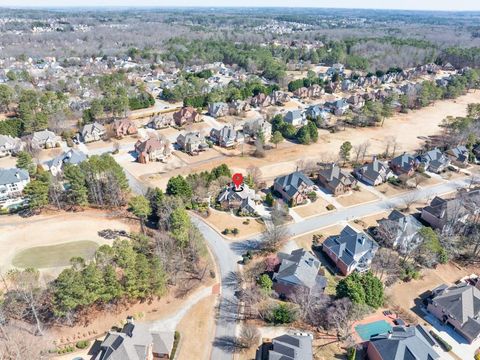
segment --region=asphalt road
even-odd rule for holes
[[[219,303],[219,308],[217,313],[215,337],[212,348],[211,357],[212,360],[230,360],[234,357],[231,351],[231,341],[235,338],[238,315],[238,303],[235,294],[236,287],[235,276],[238,270],[238,262],[241,258],[234,253],[225,239],[197,216],[191,214],[191,220],[198,228],[203,235],[214,255],[221,277],[221,293]]]

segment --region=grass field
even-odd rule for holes
[[[80,256],[87,260],[92,258],[98,246],[97,242],[89,241],[76,241],[55,245],[34,247],[18,252],[14,257],[12,263],[15,267],[24,268],[32,267],[37,269],[55,267],[68,266],[72,257]]]

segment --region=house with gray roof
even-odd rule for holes
[[[469,217],[479,213],[480,199],[480,190],[475,190],[464,193],[457,193],[455,198],[444,199],[437,196],[432,200],[430,204],[422,209],[421,215],[421,219],[428,223],[433,229],[447,230],[455,228],[455,225],[459,223],[465,223]]]
[[[195,155],[202,151],[208,150],[208,144],[207,144],[204,136],[197,131],[182,133],[177,137],[176,142],[179,148],[187,153],[191,155]]]
[[[464,167],[468,166],[469,160],[469,153],[470,153],[466,146],[462,145],[457,146],[446,151],[446,155],[449,157],[453,164],[460,167]]]
[[[210,133],[210,138],[218,145],[222,147],[228,148],[236,146],[238,143],[242,143],[244,141],[244,137],[242,133],[234,129],[233,125],[227,125],[220,129],[213,128]]]
[[[22,142],[19,138],[15,138],[8,135],[4,135],[0,134],[0,157],[3,157],[11,155],[16,153],[22,150],[23,146]]]
[[[45,149],[52,148],[59,146],[61,138],[51,131],[47,130],[43,130],[35,132],[27,137],[31,142],[34,147],[41,148]]]
[[[293,206],[304,203],[308,197],[308,193],[313,192],[314,184],[303,172],[297,171],[290,174],[283,176],[275,178],[274,183],[274,191],[278,192],[287,203]]]
[[[161,115],[155,115],[157,116],[153,116],[147,125],[149,127],[157,130],[167,128],[173,124],[173,118],[167,116]]]
[[[243,126],[243,133],[251,139],[256,139],[259,134],[263,134],[264,141],[269,141],[271,137],[272,133],[272,126],[269,122],[262,118],[259,119],[256,119],[245,122]]]
[[[319,119],[323,120],[323,122],[328,123],[329,118],[330,119],[331,115],[330,111],[326,108],[322,106],[318,105],[312,105],[307,108],[306,113],[307,118],[314,120]]]
[[[14,168],[10,168],[6,169],[0,169],[0,208],[9,206],[22,201],[21,199],[23,190],[30,181],[30,179],[28,171],[24,169]]]
[[[418,232],[424,226],[412,214],[404,214],[397,210],[393,210],[388,216],[389,217],[378,220],[379,227],[377,229],[377,233],[378,237],[384,240],[391,241],[391,246],[397,249],[400,253],[405,254],[409,250],[416,248],[421,243],[422,238]]]
[[[213,102],[215,103],[210,103],[208,106],[208,111],[209,115],[215,118],[223,117],[229,114],[229,105],[223,102]]]
[[[464,283],[449,287],[444,284],[432,290],[432,294],[428,300],[427,309],[429,312],[443,323],[451,326],[470,343],[479,338],[480,334],[480,290],[474,286]]]
[[[237,190],[235,186],[227,186],[222,190],[217,198],[217,201],[223,209],[238,209],[246,214],[252,214],[256,213],[256,202],[258,202],[262,199],[256,193],[254,189],[250,189],[248,185],[244,183]]]
[[[435,350],[438,346],[435,341],[423,326],[418,325],[416,326],[394,326],[390,332],[373,336],[368,343],[367,352],[367,356],[369,360],[429,360],[441,359]]]
[[[322,245],[322,249],[336,265],[336,266],[343,275],[347,275],[355,271],[361,272],[366,271],[370,268],[371,263],[379,247],[377,243],[372,238],[362,231],[358,231],[347,225],[341,232],[339,235],[334,235],[327,238]]]
[[[84,125],[84,126],[81,131],[81,137],[83,141],[83,142],[87,143],[101,140],[106,134],[106,130],[104,126],[98,122],[94,122],[89,124]]]
[[[418,160],[413,156],[404,152],[403,154],[396,157],[389,161],[389,165],[392,170],[395,174],[399,176],[401,175],[412,176],[415,172],[419,165]]]
[[[386,182],[390,178],[395,176],[386,163],[380,162],[375,157],[373,161],[362,166],[358,167],[354,170],[354,175],[360,180],[364,182],[369,185],[376,186]]]
[[[318,175],[318,180],[320,184],[334,195],[338,195],[346,193],[352,190],[357,184],[357,180],[348,171],[342,170],[338,164],[334,163],[320,164],[319,162],[320,169]]]
[[[317,296],[322,295],[327,284],[327,279],[319,274],[320,265],[320,261],[312,252],[301,249],[296,249],[289,254],[283,253],[278,253],[277,257],[280,264],[278,269],[273,275],[273,289],[281,296],[289,297],[299,291],[305,291],[312,296]]]
[[[170,359],[171,354],[174,342],[174,332],[160,332],[150,331],[147,325],[143,324],[135,324],[130,317],[120,332],[114,331],[109,331],[104,340],[100,345],[97,353],[92,358],[92,360],[141,360],[164,359]]]
[[[313,360],[312,340],[313,340],[312,335],[302,333],[300,334],[291,334],[293,335],[286,334],[276,337],[270,342],[263,343],[257,351],[255,360]]]
[[[86,154],[79,150],[75,149],[69,149],[69,150],[58,156],[53,159],[46,162],[45,163],[46,170],[50,171],[53,176],[57,176],[62,170],[65,164],[77,165],[86,160],[88,157]]]
[[[435,173],[440,173],[446,170],[446,169],[450,164],[450,159],[437,148],[429,151],[425,153],[418,156],[418,160],[421,166],[423,166],[424,170]]]
[[[298,110],[289,110],[284,117],[284,121],[294,126],[295,127],[299,127],[305,125],[307,122],[306,118],[303,116],[302,111]]]

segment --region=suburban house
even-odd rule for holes
[[[372,162],[364,165],[355,169],[354,174],[358,179],[364,182],[369,185],[376,186],[381,184],[385,182],[390,178],[395,176],[387,164],[381,162],[374,158]]]
[[[314,190],[314,184],[304,173],[297,171],[287,175],[275,178],[274,183],[274,191],[278,192],[283,198],[286,201],[292,206],[304,203],[308,197],[308,194]]]
[[[210,133],[210,138],[218,145],[225,148],[234,147],[235,145],[244,141],[244,137],[242,133],[235,130],[232,125],[226,125],[221,129],[217,129],[213,128]]]
[[[329,68],[328,68],[326,73],[328,76],[332,76],[336,74],[340,74],[339,75],[343,74],[345,70],[345,66],[343,64],[337,63],[335,64],[334,64]]]
[[[97,122],[95,122],[88,124],[84,125],[81,131],[81,139],[86,143],[97,141],[101,140],[105,135],[106,131],[105,127],[101,124]]]
[[[264,141],[269,141],[271,137],[272,131],[272,126],[269,122],[262,118],[256,119],[245,122],[243,126],[243,133],[247,136],[252,139],[256,139],[259,134],[263,134]]]
[[[328,237],[322,245],[322,249],[330,258],[334,262],[336,266],[343,275],[347,275],[355,271],[362,272],[368,270],[377,250],[378,250],[379,246],[373,239],[363,232],[359,232],[347,225],[341,232],[340,234]]]
[[[306,124],[306,120],[303,116],[301,111],[299,110],[291,110],[286,113],[286,114],[284,118],[284,121],[296,127],[298,127],[302,126]]]
[[[415,157],[406,153],[402,154],[392,159],[389,163],[390,167],[396,175],[403,175],[412,176],[415,172],[419,164]]]
[[[283,253],[278,253],[277,258],[280,265],[273,275],[273,288],[279,296],[290,297],[299,291],[305,291],[312,296],[317,296],[322,295],[327,284],[327,279],[319,274],[320,262],[312,252],[301,249],[296,249],[289,254]]]
[[[137,134],[138,131],[136,126],[131,120],[127,119],[118,119],[120,120],[115,120],[113,126],[113,130],[117,138],[121,138],[128,135],[132,135]]]
[[[264,342],[257,350],[255,360],[313,360],[312,342],[313,338],[310,334],[301,333],[299,334],[294,334],[290,335],[286,334],[273,338],[271,342]]]
[[[58,156],[46,162],[45,163],[46,170],[50,171],[53,176],[56,176],[61,173],[64,165],[66,164],[77,165],[86,160],[88,156],[80,150],[73,149],[69,149],[69,150]]]
[[[480,203],[480,190],[458,193],[456,197],[451,199],[444,199],[437,196],[432,200],[430,204],[422,209],[421,218],[430,225],[433,229],[443,229],[447,226],[447,230],[452,227],[458,222],[464,223],[470,215],[478,214]]]
[[[429,151],[425,153],[418,156],[418,160],[423,167],[425,171],[436,173],[440,173],[446,170],[446,169],[450,164],[450,159],[445,155],[437,148]]]
[[[480,289],[466,283],[450,286],[444,284],[432,290],[432,294],[427,301],[427,310],[443,323],[451,326],[470,343],[479,338],[480,334]]]
[[[227,104],[222,102],[216,102],[214,103],[210,103],[208,106],[208,111],[209,115],[215,118],[227,116],[229,112],[229,108]]]
[[[378,220],[379,226],[377,229],[377,235],[387,241],[392,241],[391,245],[399,250],[402,254],[406,253],[408,249],[412,249],[419,245],[422,239],[418,232],[423,226],[413,215],[404,214],[397,210],[393,210],[388,216],[389,217]]]
[[[460,167],[464,167],[468,166],[469,160],[469,150],[464,145],[460,145],[458,146],[453,148],[446,151],[446,155],[450,158],[453,164]]]
[[[290,101],[290,96],[285,92],[277,90],[278,91],[273,91],[271,95],[272,100],[272,104],[275,104],[281,106]]]
[[[29,174],[27,170],[16,168],[10,168],[8,169],[0,169],[0,207],[7,207],[21,201],[22,192],[25,187],[30,181]]]
[[[160,139],[150,138],[144,141],[138,140],[135,145],[135,151],[137,154],[137,161],[141,163],[147,163],[151,161],[166,161],[171,154],[171,151],[168,143]]]
[[[186,125],[184,124],[188,124],[195,123],[201,121],[201,116],[194,108],[189,106],[190,107],[184,107],[178,111],[173,114],[173,118],[176,125],[180,127]]]
[[[251,102],[250,102],[253,107],[266,107],[272,105],[272,99],[270,96],[263,93],[258,93],[258,94],[252,97]]]
[[[170,117],[159,115],[152,117],[147,125],[149,127],[157,130],[167,128],[172,125],[172,120]]]
[[[174,332],[160,332],[150,331],[146,324],[134,324],[132,319],[128,317],[127,322],[119,332],[115,331],[109,331],[103,341],[100,345],[97,353],[92,358],[92,360],[118,360],[122,359],[135,360],[147,360],[170,359],[174,343]]]
[[[244,183],[238,192],[233,186],[226,186],[223,191],[218,195],[217,201],[223,209],[238,209],[241,213],[246,214],[256,214],[256,202],[258,202],[262,199],[255,193],[255,190],[249,188],[247,184]]]
[[[177,137],[176,142],[179,148],[189,154],[192,155],[198,154],[200,152],[208,149],[208,145],[206,142],[205,137],[198,132],[187,132],[181,134]]]
[[[367,356],[369,360],[402,360],[406,359],[417,360],[431,360],[440,359],[440,356],[434,351],[437,346],[435,341],[426,329],[420,324],[415,326],[395,326],[388,333],[376,335],[370,338],[367,349]]]
[[[229,113],[233,115],[239,115],[242,113],[250,110],[250,106],[249,102],[240,100],[235,100],[229,103]]]
[[[20,139],[11,137],[12,136],[6,135],[1,135],[0,133],[0,157],[3,157],[14,154],[22,149],[23,145]]]
[[[331,102],[327,102],[326,101],[325,106],[330,109],[331,112],[337,116],[341,116],[345,114],[350,107],[350,106],[346,99],[338,99],[338,100]]]
[[[28,136],[27,135],[27,140],[30,140],[33,146],[37,148],[41,148],[46,149],[53,148],[59,146],[61,138],[51,131],[47,130],[41,130],[43,131],[38,131]]]
[[[353,189],[357,185],[357,180],[351,174],[346,171],[342,170],[336,163],[332,163],[328,164],[320,164],[320,169],[318,175],[318,180],[320,184],[334,195],[338,195],[343,194]]]
[[[317,105],[312,105],[307,108],[306,113],[307,118],[314,120],[320,119],[324,121],[325,126],[328,126],[328,122],[331,116],[331,114],[329,110],[321,106]]]

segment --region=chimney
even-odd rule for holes
[[[377,157],[375,154],[372,159],[373,162],[377,161]]]
[[[18,171],[16,171],[15,176],[17,179],[20,179],[20,175]]]

